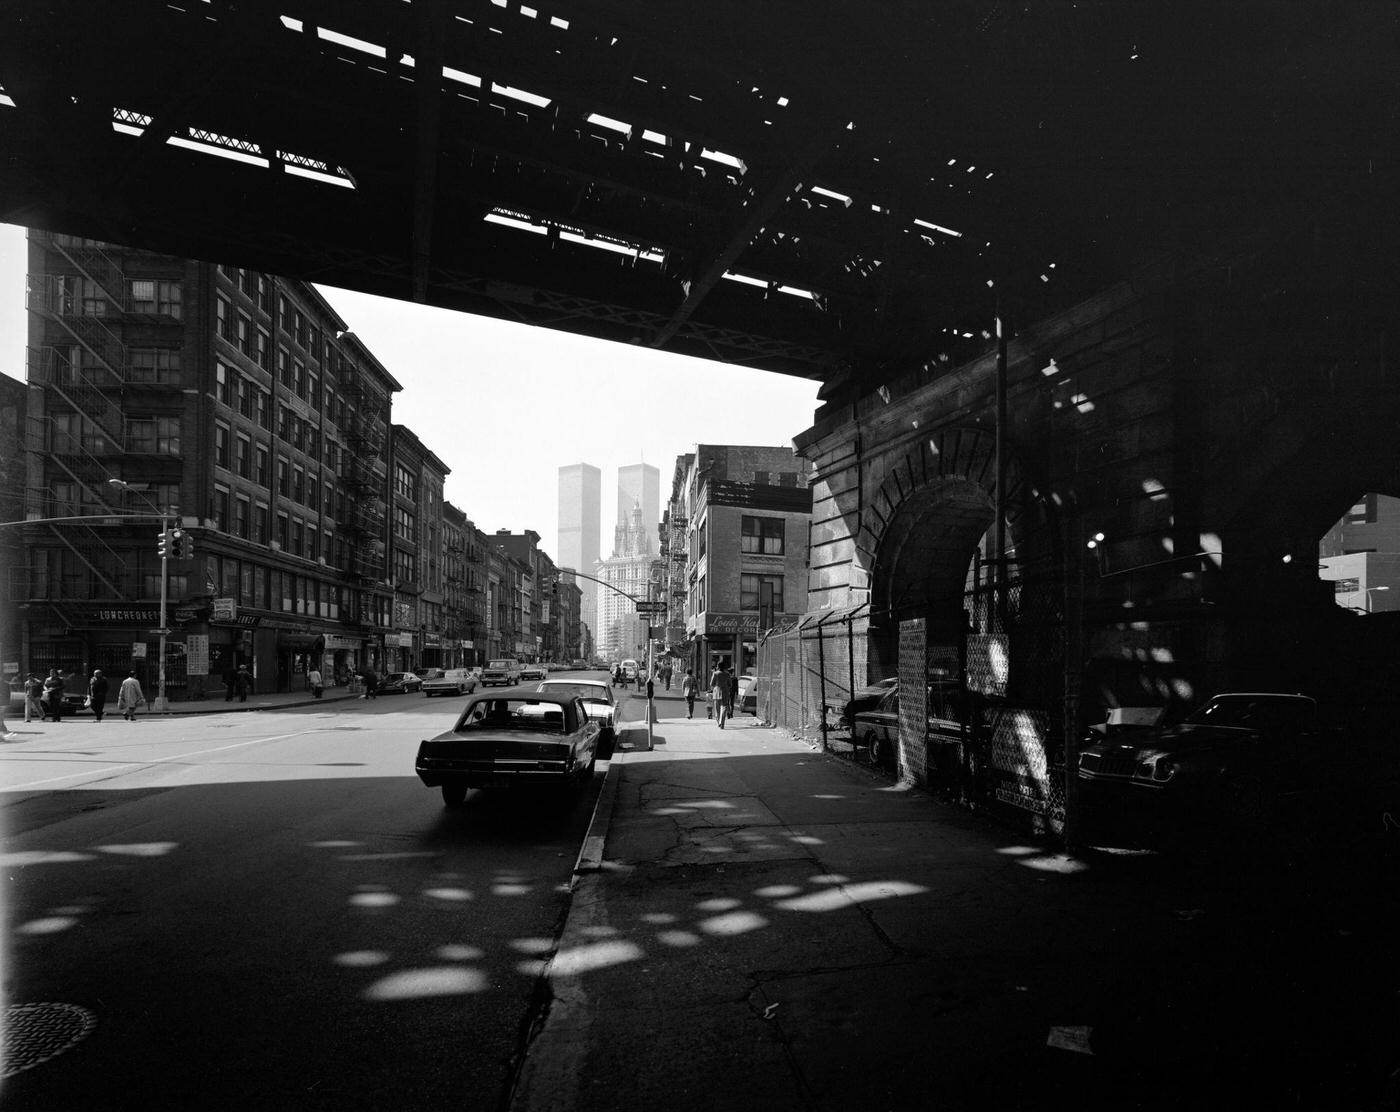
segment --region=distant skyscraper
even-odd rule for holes
[[[601,470],[585,462],[559,467],[558,472],[558,561],[560,567],[570,567],[584,575],[597,576],[596,568],[601,558]],[[578,582],[582,592],[581,613],[584,621],[592,627],[595,639],[598,631],[596,625],[598,585],[582,577]]]
[[[618,469],[617,537],[624,536],[633,522],[633,510],[638,507],[642,511],[641,522],[646,534],[646,547],[639,552],[625,552],[615,549],[613,556],[651,554],[657,553],[657,529],[660,519],[660,481],[658,468],[643,462]]]

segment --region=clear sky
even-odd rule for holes
[[[659,468],[664,505],[676,457],[699,443],[785,445],[811,425],[819,383],[400,302],[319,286],[346,323],[405,388],[393,399],[393,420],[410,428],[452,471],[446,482],[446,496],[486,531],[535,529],[550,557],[557,557],[557,468],[584,461],[602,470],[602,556],[612,552],[617,467],[644,461]],[[0,372],[23,380],[26,334],[24,291],[26,252],[23,229],[0,223]]]

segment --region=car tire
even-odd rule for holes
[[[466,795],[468,790],[465,784],[457,782],[447,782],[440,787],[444,805],[448,809],[456,810],[464,806]]]
[[[872,764],[878,767],[884,767],[888,764],[890,755],[888,751],[890,747],[887,740],[877,733],[872,731],[866,736],[865,741],[868,748],[869,758]]]

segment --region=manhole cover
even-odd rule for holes
[[[3,1030],[3,1066],[0,1077],[8,1077],[38,1065],[68,1050],[88,1035],[96,1025],[96,1017],[85,1009],[74,1005],[58,1003],[38,1003],[6,1007]]]

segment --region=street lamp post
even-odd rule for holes
[[[159,553],[161,560],[159,625],[158,631],[158,678],[157,695],[153,708],[156,713],[168,713],[168,701],[166,695],[166,654],[168,629],[168,592],[169,580],[168,565],[170,553],[171,535],[169,506],[163,509],[152,504],[152,508],[160,515],[161,528]],[[108,479],[109,485],[128,493],[141,493],[148,489],[144,484],[131,484],[116,478]]]

